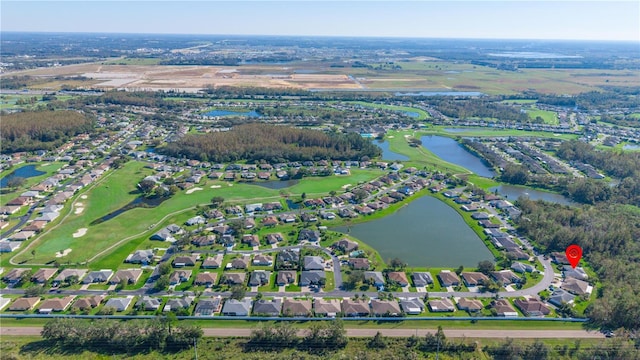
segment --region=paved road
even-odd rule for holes
[[[580,338],[604,338],[604,334],[597,332],[588,332],[584,330],[495,330],[469,329],[445,329],[444,332],[447,337],[454,338],[466,337],[467,338]],[[437,329],[387,329],[365,328],[346,328],[347,335],[351,337],[373,337],[379,330],[384,336],[395,337],[408,337],[413,335],[424,336],[428,333],[435,333]],[[250,335],[252,329],[248,328],[203,328],[204,336],[209,337],[245,337]],[[39,336],[43,327],[2,327],[0,330],[0,336]],[[299,330],[299,335],[303,336],[306,330]]]

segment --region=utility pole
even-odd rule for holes
[[[197,340],[198,339],[194,338],[194,351],[195,355],[194,359],[196,360],[198,359],[197,348]]]

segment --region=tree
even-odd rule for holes
[[[36,252],[36,250],[34,249],[32,250],[31,251],[32,259],[35,258]]]
[[[170,284],[169,276],[170,275],[166,274],[165,275],[161,275],[156,282],[154,286],[154,289],[158,291],[162,291],[167,289]]]
[[[301,199],[304,201],[307,197],[306,191],[305,193],[304,191],[301,195]]]
[[[491,271],[495,271],[495,267],[494,263],[488,260],[483,260],[478,263],[478,271],[486,275],[489,275]]]
[[[167,261],[158,265],[160,275],[166,275],[172,272],[172,268],[171,264]]]
[[[456,274],[459,275],[464,271],[464,268],[461,264],[455,271]]]
[[[343,282],[343,286],[344,290],[354,290],[359,284],[363,283],[365,279],[363,270],[353,270],[348,276],[346,281]]]
[[[12,176],[14,177],[11,177],[7,180],[6,185],[9,188],[17,188],[24,185],[26,183],[26,179],[22,177]]]
[[[387,347],[387,345],[386,341],[380,332],[378,331],[374,337],[368,342],[367,347],[373,349],[383,349]]]
[[[225,201],[224,197],[218,196],[214,196],[211,200],[212,206],[215,208],[219,207]]]
[[[38,285],[33,285],[35,286],[31,286],[25,290],[25,297],[37,297],[41,295],[45,292],[43,287]]]
[[[404,261],[399,258],[396,257],[396,258],[391,259],[389,263],[389,266],[395,270],[403,270],[406,266],[407,265]]]
[[[246,288],[242,285],[235,285],[231,287],[231,294],[230,298],[233,299],[240,300],[244,298],[246,293]]]

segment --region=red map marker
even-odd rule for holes
[[[574,244],[569,246],[568,246],[565,252],[568,260],[571,266],[575,269],[579,262],[581,258],[582,254],[582,250],[580,246]]]

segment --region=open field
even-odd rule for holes
[[[610,70],[606,71],[582,69],[523,69],[516,71],[505,71],[479,65],[447,63],[442,61],[414,62],[403,62],[401,70],[386,71],[361,68],[328,68],[327,64],[319,63],[310,64],[298,63],[289,64],[285,67],[278,65],[205,66],[165,66],[152,64],[156,59],[117,59],[102,63],[81,64],[16,72],[11,75],[31,75],[36,77],[71,76],[83,76],[89,79],[86,83],[72,85],[81,86],[94,86],[98,88],[161,89],[177,89],[192,91],[209,86],[256,86],[274,88],[371,90],[388,91],[418,90],[455,91],[477,91],[488,94],[511,94],[532,90],[542,93],[569,94],[598,90],[598,86],[640,86],[640,78],[638,72],[626,70]],[[40,87],[60,86],[65,81],[57,80],[51,84],[43,83]],[[296,70],[314,71],[308,74],[296,73]]]

